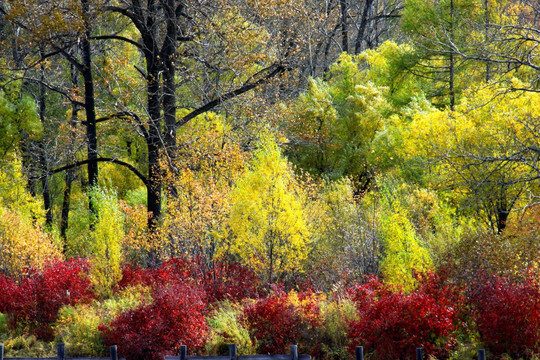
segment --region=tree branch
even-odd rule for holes
[[[274,66],[276,67],[264,77],[252,83],[247,82],[244,85],[217,98],[194,110],[176,122],[175,126],[179,127],[184,125],[192,119],[199,115],[204,113],[210,110],[228,100],[240,95],[270,81],[269,80],[278,75],[286,70],[285,66],[281,65],[274,65],[265,69],[259,73],[264,71],[268,71]]]
[[[121,41],[126,42],[133,45],[142,50],[143,49],[143,45],[133,40],[123,36],[115,35],[101,35],[99,36],[94,36],[90,37],[90,39],[97,40],[117,40]]]
[[[81,166],[86,164],[98,162],[109,162],[117,164],[127,168],[137,176],[144,184],[148,189],[149,183],[147,177],[145,176],[137,169],[132,165],[123,161],[119,160],[115,158],[98,158],[94,159],[90,159],[84,160],[52,170],[48,172],[48,176],[64,171]]]

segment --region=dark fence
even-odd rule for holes
[[[187,345],[181,345],[179,355],[175,356],[166,356],[164,360],[311,360],[311,355],[298,354],[297,345],[290,345],[290,354],[260,355],[237,355],[237,346],[232,343],[229,347],[229,355],[225,356],[187,356]],[[66,356],[65,348],[65,344],[57,344],[57,357],[41,358],[30,358],[18,357],[14,358],[4,357],[4,346],[0,344],[0,360],[85,360],[126,360],[118,358],[117,348],[116,344],[110,347],[110,357],[100,358],[85,358],[79,357],[75,358]],[[364,353],[362,345],[355,348],[355,360],[364,360]],[[424,360],[423,348],[416,348],[416,360]],[[486,360],[484,348],[478,351],[478,360]]]
[[[355,359],[358,360],[364,360],[364,356],[363,347],[359,346],[355,348]],[[424,357],[423,352],[423,348],[416,348],[416,360],[423,360]],[[478,360],[486,360],[485,355],[485,351],[484,349],[480,349],[479,351],[478,349]]]
[[[234,343],[229,346],[229,355],[225,356],[187,356],[187,346],[183,345],[181,346],[179,355],[175,356],[166,356],[164,360],[311,360],[311,356],[302,354],[300,356],[298,353],[297,345],[290,345],[290,354],[258,355],[237,355],[237,347]]]

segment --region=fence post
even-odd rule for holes
[[[2,344],[0,344],[0,360],[3,360],[4,358],[4,345]]]
[[[229,359],[232,360],[237,360],[237,348],[236,344],[229,344]]]
[[[478,360],[485,360],[485,351],[484,349],[480,349],[479,351],[478,349]]]
[[[291,360],[298,360],[298,354],[297,345],[292,345],[291,344],[290,349]]]
[[[179,356],[180,360],[186,360],[187,358],[187,346],[185,345],[181,345],[180,348],[180,352]]]
[[[416,360],[423,360],[423,348],[416,348]]]
[[[111,346],[110,347],[110,356],[111,360],[118,360],[118,358],[117,345],[113,345]]]
[[[60,360],[64,360],[65,358],[65,344],[61,343],[57,344],[57,359]]]
[[[364,357],[363,346],[356,346],[355,349],[355,359],[358,360],[364,360]]]

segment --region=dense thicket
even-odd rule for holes
[[[131,343],[120,351],[130,358],[162,357],[186,342],[197,352],[221,352],[229,341],[243,345],[246,352],[283,351],[288,342],[298,342],[317,358],[345,358],[354,345],[362,345],[377,358],[410,358],[414,347],[424,345],[429,353],[440,358],[465,358],[474,346],[484,345],[495,355],[530,357],[539,351],[538,290],[540,174],[540,8],[535,0],[59,0],[0,0],[0,283],[8,295],[0,298],[0,336],[9,351],[47,353],[48,340],[67,341],[71,352],[98,356],[109,342]],[[65,274],[71,281],[54,283]],[[52,299],[54,291],[68,295]],[[148,348],[138,344],[150,338]]]

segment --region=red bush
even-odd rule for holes
[[[0,311],[8,314],[10,321],[10,326],[14,328],[21,324],[26,326],[40,339],[49,340],[53,338],[52,324],[56,321],[59,309],[65,305],[73,305],[77,303],[90,301],[93,295],[90,289],[90,282],[85,273],[88,269],[88,262],[80,259],[73,259],[63,262],[58,260],[48,264],[43,271],[30,271],[29,275],[21,279],[11,279],[4,276],[0,277],[0,285],[6,289],[1,302]]]
[[[227,299],[235,301],[250,297],[254,297],[258,295],[258,286],[259,282],[255,273],[251,270],[237,263],[223,263],[217,262],[209,266],[198,259],[190,260],[179,258],[175,258],[165,262],[157,269],[146,269],[135,267],[128,265],[123,268],[123,275],[119,286],[124,287],[128,285],[142,284],[152,287],[156,284],[160,284],[169,283],[177,281],[186,281],[190,282],[196,286],[202,286],[206,295],[206,302],[211,303],[222,300]]]
[[[357,306],[358,314],[358,319],[350,322],[349,337],[352,341],[350,351],[354,351],[354,346],[363,345],[367,351],[375,352],[377,359],[413,359],[415,355],[415,348],[422,346],[427,354],[432,354],[439,358],[444,358],[448,356],[448,351],[454,344],[453,332],[456,328],[457,308],[458,304],[454,303],[458,297],[456,290],[449,286],[445,287],[434,275],[421,280],[421,286],[416,290],[408,294],[385,287],[378,279],[372,279],[365,284],[357,287],[351,291],[351,297]]]
[[[180,281],[176,281],[169,284],[160,285],[156,284],[152,292],[153,300],[151,304],[144,304],[136,309],[124,312],[108,326],[100,326],[104,342],[109,345],[118,344],[119,355],[129,360],[162,359],[164,355],[175,355],[180,345],[185,344],[190,349],[197,349],[202,347],[205,341],[207,330],[204,314],[206,307],[204,300],[204,293],[198,288]]]
[[[238,263],[222,263],[218,262],[213,264],[212,268],[199,267],[200,270],[196,272],[195,278],[202,283],[207,295],[208,302],[213,302],[226,299],[234,301],[243,299],[256,297],[259,293],[258,288],[259,280],[256,274],[250,269]]]
[[[481,340],[487,348],[497,357],[505,353],[517,358],[540,352],[540,286],[532,275],[522,280],[512,280],[507,277],[483,276],[470,287],[470,298],[474,317]]]
[[[249,328],[250,334],[259,343],[259,352],[264,353],[288,353],[290,344],[296,344],[300,341],[302,330],[302,320],[295,306],[289,302],[287,294],[280,290],[275,291],[266,298],[259,299],[254,302],[247,305],[244,309],[244,316]]]

